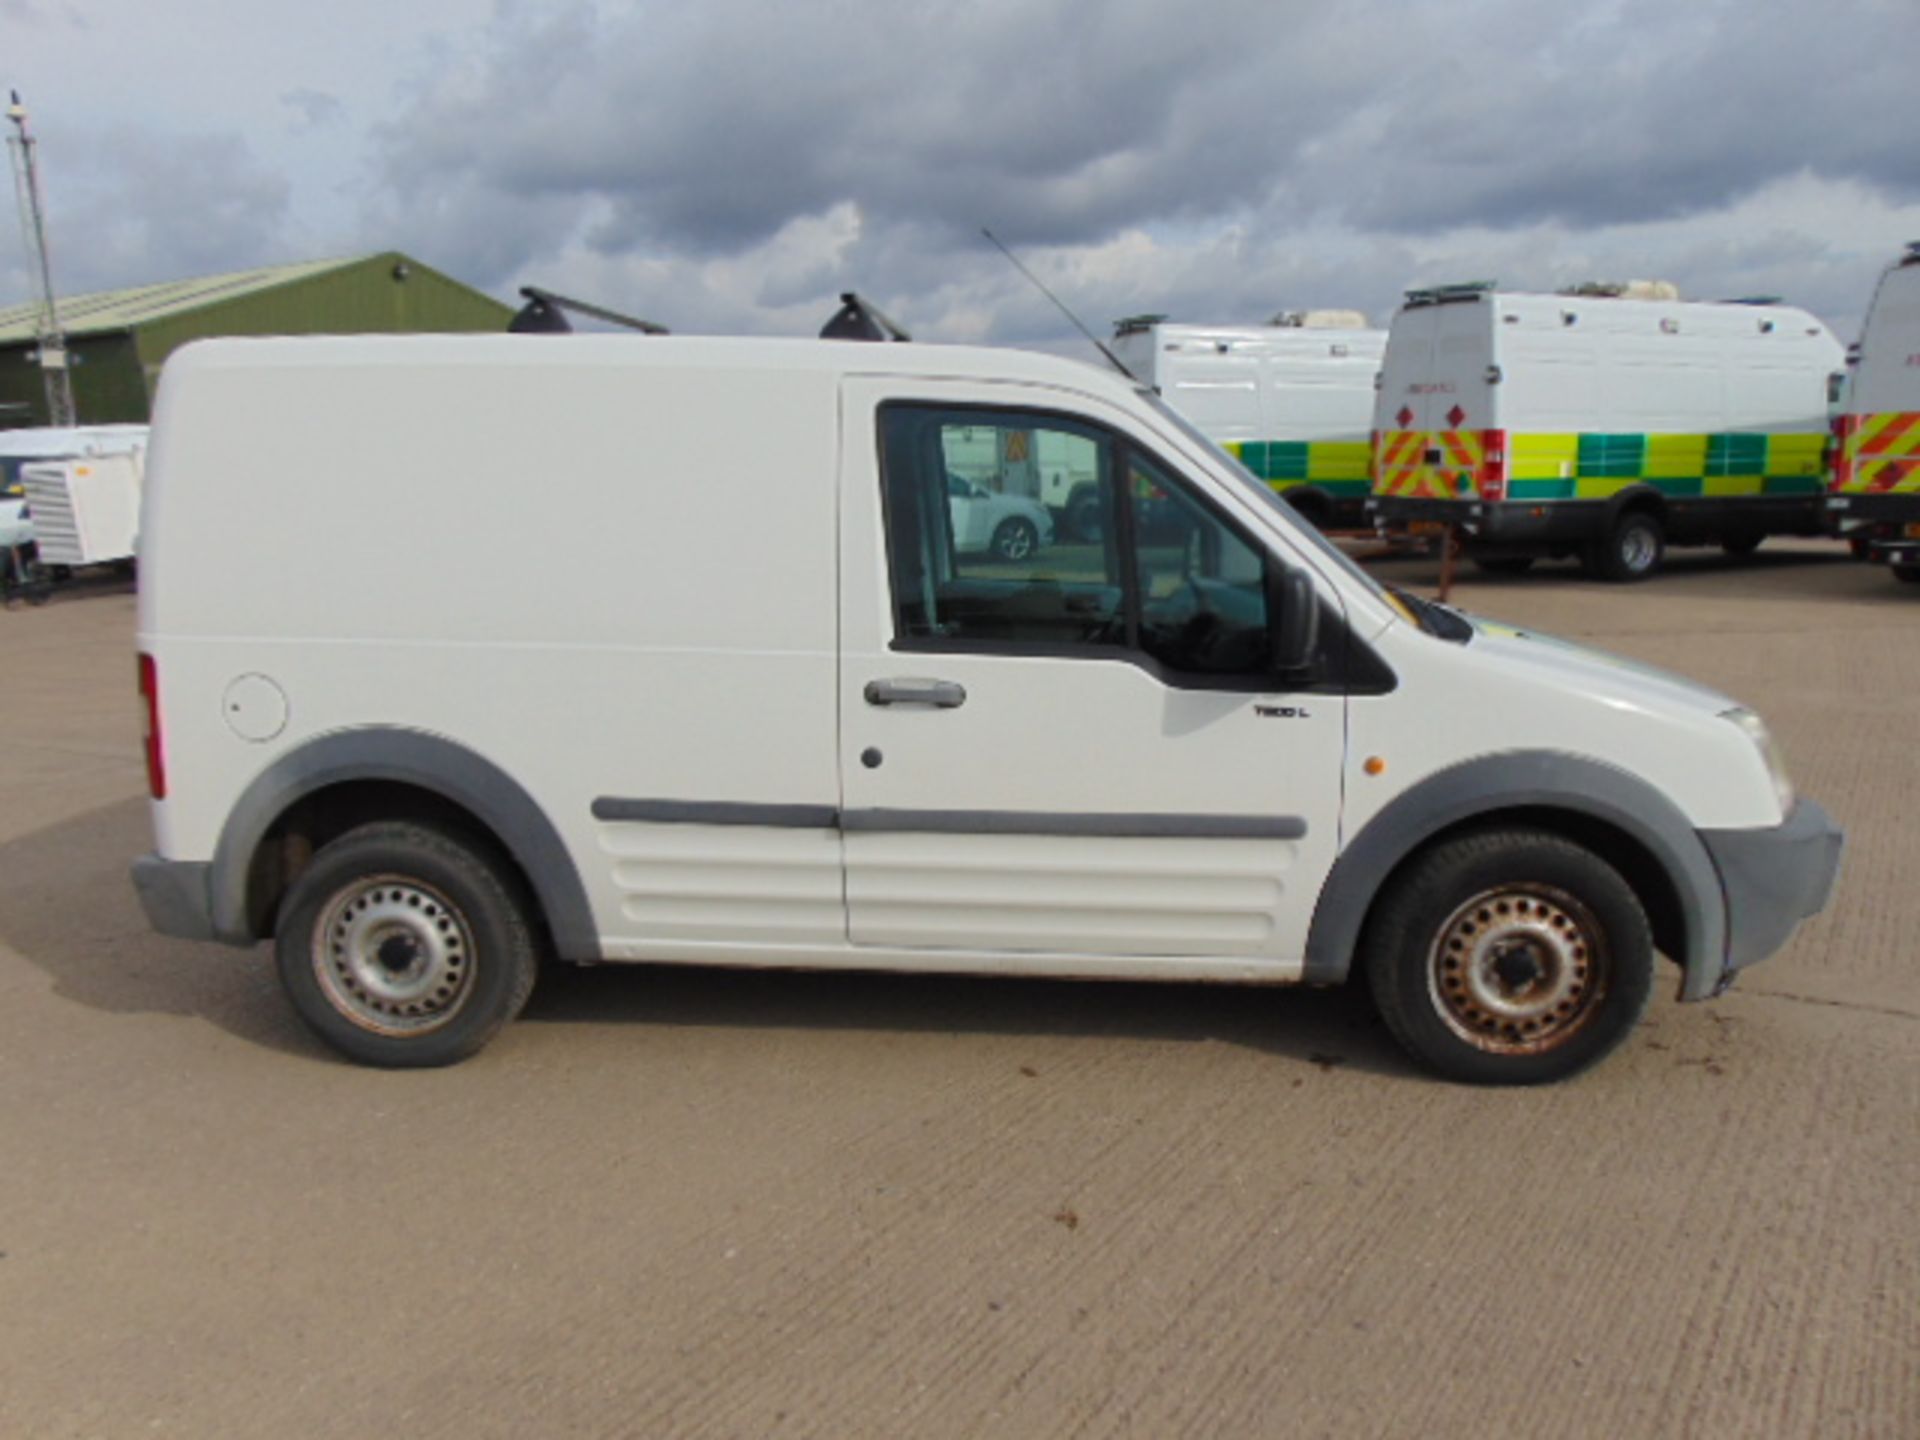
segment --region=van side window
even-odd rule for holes
[[[1114,445],[1100,432],[1047,416],[889,404],[881,411],[881,448],[890,564],[899,638],[966,640],[1047,648],[1125,645],[1127,636],[1122,564],[1113,521]]]
[[[1202,674],[1241,674],[1266,670],[1271,655],[1266,598],[1266,558],[1150,460],[1130,450],[1127,489],[1132,509],[1136,567],[1140,597],[1139,647],[1172,670]]]

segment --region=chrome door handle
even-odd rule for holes
[[[955,682],[920,679],[871,680],[864,688],[864,697],[870,705],[918,704],[941,708],[957,708],[965,702],[966,692],[963,686]]]

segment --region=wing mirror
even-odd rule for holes
[[[1303,569],[1286,567],[1269,560],[1264,585],[1272,669],[1284,679],[1302,680],[1310,677],[1317,653],[1320,606],[1316,589],[1310,575]]]

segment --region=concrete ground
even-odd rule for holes
[[[146,847],[128,591],[81,586],[0,626],[0,1436],[375,1436],[1920,1436],[1920,852],[1910,816],[1920,788],[1920,590],[1815,545],[1771,545],[1748,563],[1682,557],[1653,583],[1612,588],[1556,566],[1498,582],[1466,571],[1457,602],[1697,676],[1765,712],[1802,786],[1850,827],[1846,870],[1832,908],[1720,1002],[1681,1008],[1664,995],[1620,1054],[1573,1084],[1516,1094],[1449,1087],[1411,1071],[1358,994],[606,968],[545,976],[527,1015],[475,1061],[443,1073],[383,1074],[340,1063],[305,1035],[279,993],[267,956],[164,940],[145,930],[125,868]],[[1393,561],[1380,573],[1431,592],[1433,561]]]

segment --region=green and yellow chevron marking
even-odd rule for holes
[[[1364,498],[1369,491],[1369,445],[1363,441],[1250,441],[1227,443],[1224,448],[1278,493],[1309,484],[1334,496]]]
[[[1821,493],[1825,437],[1818,433],[1645,434],[1647,433],[1523,433],[1508,435],[1508,497],[1515,500],[1606,499],[1634,486],[1648,487],[1675,498],[1721,498],[1747,496],[1814,495]]]

